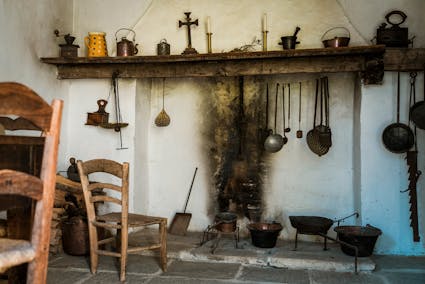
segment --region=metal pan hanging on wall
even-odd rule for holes
[[[409,126],[399,122],[400,96],[400,72],[398,72],[397,83],[397,122],[389,125],[384,129],[382,136],[383,143],[387,150],[394,153],[404,153],[408,151],[414,144],[414,136],[413,132]]]
[[[424,100],[415,103],[410,109],[410,119],[414,122],[415,126],[421,129],[425,129],[425,63],[424,65]]]

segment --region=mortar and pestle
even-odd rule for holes
[[[281,42],[277,43],[280,45],[282,45],[283,49],[295,49],[296,44],[298,44],[301,42],[297,41],[297,34],[300,30],[300,27],[297,26],[293,35],[291,36],[285,36],[281,37]]]

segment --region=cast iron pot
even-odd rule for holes
[[[356,246],[358,249],[358,257],[364,257],[372,255],[377,238],[382,234],[381,230],[368,224],[369,225],[363,226],[339,226],[334,228],[334,231],[337,232],[338,239],[352,245]],[[341,250],[346,254],[351,256],[355,256],[355,252],[354,249],[348,247],[341,243]]]
[[[250,231],[251,234],[252,244],[257,247],[264,248],[271,248],[275,247],[277,239],[281,230],[284,229],[280,223],[265,223],[259,222],[257,223],[251,223],[246,226]]]

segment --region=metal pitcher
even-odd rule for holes
[[[170,44],[167,43],[166,39],[162,39],[158,45],[157,43],[157,54],[160,55],[169,55],[170,53]]]
[[[133,30],[125,28],[120,28],[115,34],[117,45],[117,56],[132,56],[138,53],[137,44],[135,44],[135,33]],[[118,42],[117,34],[122,30],[126,30],[129,31],[133,33],[133,37],[132,41],[128,40],[127,39],[126,37],[122,37],[120,42]]]

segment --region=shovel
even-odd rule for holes
[[[174,217],[169,228],[169,233],[171,234],[183,236],[186,235],[187,231],[192,215],[191,213],[186,213],[186,211],[191,192],[198,168],[196,167],[190,187],[189,191],[184,208],[184,209],[183,213],[181,213],[177,212]]]

